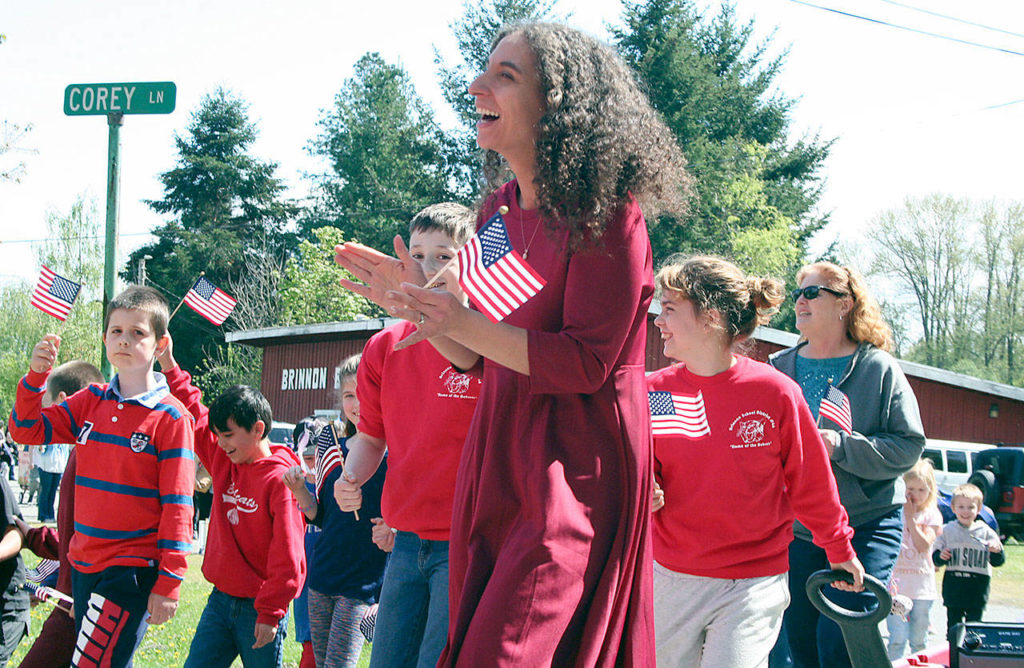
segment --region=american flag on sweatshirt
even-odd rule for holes
[[[215,325],[221,325],[231,312],[237,303],[234,299],[218,288],[204,277],[201,276],[186,295],[184,301],[195,311]]]
[[[31,299],[31,304],[48,314],[65,321],[81,288],[80,284],[69,280],[55,273],[44,265],[41,269],[40,275]]]
[[[512,247],[502,215],[496,212],[458,252],[459,283],[476,305],[492,322],[499,322],[521,306],[543,288],[546,282]]]
[[[315,484],[317,500],[321,498],[321,492],[324,482],[331,472],[344,465],[343,459],[334,424],[332,423],[325,426],[320,432],[316,445]]]
[[[819,408],[819,415],[826,417],[836,424],[847,433],[852,433],[852,417],[851,406],[847,395],[830,383],[825,394],[820,403]]]
[[[679,435],[691,438],[697,438],[710,434],[710,429],[701,392],[693,396],[678,394],[667,391],[649,391],[649,402],[653,436],[670,436]]]

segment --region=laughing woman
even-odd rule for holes
[[[823,261],[802,268],[796,276],[800,287],[792,292],[796,303],[796,325],[803,338],[798,345],[774,355],[769,363],[796,380],[821,427],[820,432],[829,454],[840,497],[854,529],[853,546],[868,573],[887,583],[901,547],[902,511],[905,495],[901,476],[917,462],[926,443],[916,397],[896,360],[887,352],[891,347],[891,332],[858,271]],[[811,543],[808,529],[797,523],[790,549],[790,587],[793,600],[785,615],[783,629],[795,666],[850,666],[840,627],[814,609],[803,588],[809,574],[827,566],[824,552]],[[868,594],[828,590],[826,595],[847,609],[864,610],[875,600]],[[830,386],[849,398],[849,416],[828,409]],[[832,394],[836,405],[842,405],[842,395]]]
[[[651,445],[644,372],[647,309],[654,293],[651,250],[641,206],[650,214],[666,207],[678,211],[688,180],[678,145],[637,85],[631,71],[606,45],[565,26],[533,23],[504,28],[494,40],[487,68],[469,87],[481,116],[476,133],[494,189],[479,210],[481,222],[504,205],[510,243],[546,281],[546,287],[498,324],[440,292],[405,284],[397,292],[394,277],[411,273],[409,262],[384,257],[348,244],[339,250],[339,261],[367,284],[357,289],[390,305],[391,312],[420,324],[410,341],[428,339],[460,369],[474,368],[482,359],[484,382],[459,469],[450,547],[450,631],[441,665],[654,665],[650,514],[652,478]]]

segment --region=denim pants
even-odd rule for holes
[[[797,538],[790,545],[790,586],[792,601],[784,616],[783,626],[793,663],[798,668],[815,668],[822,666],[841,668],[851,666],[845,643],[838,625],[814,608],[805,592],[805,584],[810,575],[816,571],[829,568],[825,552],[811,542]],[[866,572],[887,585],[901,546],[902,530],[902,508],[896,508],[880,518],[855,527],[852,545]],[[873,608],[877,599],[867,592],[845,592],[826,586],[822,592],[839,606],[852,610],[867,610]],[[774,662],[777,654],[773,652],[773,666],[782,664]]]
[[[913,606],[909,612],[906,620],[894,615],[887,616],[887,625],[889,636],[887,651],[890,660],[896,660],[908,656],[907,647],[908,639],[910,644],[909,656],[921,652],[926,646],[929,623],[930,613],[934,600],[913,599]]]
[[[268,644],[258,649],[252,649],[257,615],[253,599],[230,596],[214,588],[210,594],[193,637],[185,668],[228,668],[239,655],[245,668],[278,667],[282,665],[284,640],[287,632],[287,614],[281,618],[275,638]]]
[[[388,563],[379,604],[370,664],[371,668],[385,668],[399,666],[417,666],[421,668],[431,668],[435,666],[447,640],[448,624],[448,582],[449,570],[447,541],[422,540],[415,533],[399,531]]]
[[[54,508],[56,496],[62,476],[60,472],[54,473],[49,472],[39,469],[40,489],[38,500],[38,513],[37,517],[40,522],[53,522],[55,518],[55,510]]]

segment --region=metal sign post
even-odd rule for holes
[[[176,85],[172,82],[138,82],[134,83],[72,84],[66,87],[64,97],[64,113],[70,116],[93,115],[106,115],[108,124],[108,146],[105,249],[104,262],[103,313],[114,295],[116,275],[119,217],[120,166],[120,131],[124,114],[168,114],[173,112],[176,104]],[[108,380],[112,377],[110,364],[101,345],[101,371]]]

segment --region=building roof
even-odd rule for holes
[[[897,359],[899,364],[907,376],[919,378],[972,390],[1017,401],[1024,401],[1024,388],[1004,384],[905,360]],[[755,339],[787,347],[795,346],[799,339],[799,335],[767,327],[759,327],[754,334]]]
[[[301,338],[305,342],[309,342],[341,338],[353,338],[363,335],[369,335],[401,321],[396,318],[369,318],[352,321],[321,323],[305,325],[275,327],[227,332],[225,338],[227,342],[244,344],[259,347],[284,343],[297,343],[296,338]]]
[[[335,322],[228,332],[225,339],[229,342],[264,347],[269,345],[353,338],[370,335],[401,320],[394,318],[374,318],[343,322]],[[955,372],[904,360],[897,360],[905,374],[909,376],[975,391],[1024,403],[1024,389]],[[754,333],[754,339],[784,347],[795,346],[799,339],[797,334],[760,326]],[[648,312],[655,316],[660,313],[660,304],[654,301]]]

